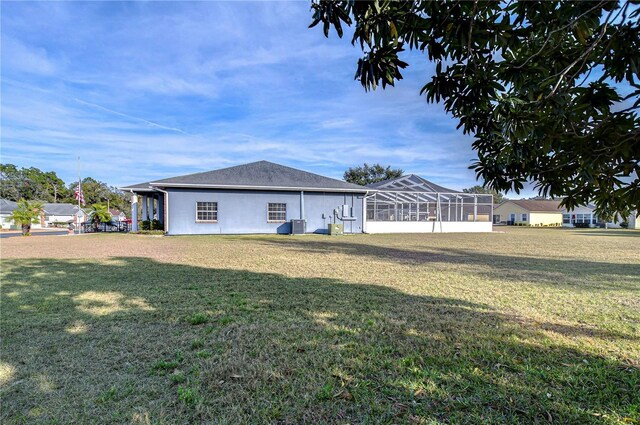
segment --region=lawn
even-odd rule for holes
[[[7,239],[1,242],[1,335],[0,386],[2,423],[387,423],[640,423],[640,232],[623,231],[508,228],[492,234],[313,236],[243,236],[161,237],[134,235],[57,236]]]

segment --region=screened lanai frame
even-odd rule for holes
[[[492,220],[493,198],[491,194],[474,194],[454,192],[427,192],[400,190],[386,190],[373,193],[366,196],[366,221],[410,221],[419,222],[432,221],[455,222],[484,222]]]

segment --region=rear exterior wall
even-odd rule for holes
[[[345,233],[361,233],[363,229],[363,193],[308,192],[278,191],[265,191],[167,188],[168,194],[168,235],[189,234],[257,234],[290,233],[290,220],[304,218],[307,222],[307,233],[327,233],[327,225],[334,222],[334,210],[346,204],[351,208],[351,215],[356,220],[344,222],[335,217],[336,223],[343,223]],[[217,202],[218,210],[218,218],[216,223],[196,221],[196,202]],[[267,221],[268,203],[286,203],[286,223],[271,223]],[[302,214],[301,205],[305,206]]]

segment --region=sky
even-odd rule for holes
[[[475,158],[471,137],[456,129],[456,121],[446,114],[442,105],[430,104],[418,93],[433,73],[433,67],[422,54],[408,52],[403,59],[411,64],[396,87],[367,93],[353,78],[361,51],[350,43],[350,33],[340,40],[334,32],[326,40],[320,28],[307,29],[311,19],[309,1],[297,2],[37,2],[1,4],[1,90],[0,162],[55,171],[67,184],[78,178],[77,158],[80,157],[80,174],[119,186],[262,160],[267,160],[339,179],[348,167],[377,162],[422,176],[436,183],[457,190],[477,184],[474,172],[468,168]]]

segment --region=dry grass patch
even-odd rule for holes
[[[634,423],[640,416],[640,269],[638,232],[547,229],[507,229],[507,233],[442,235],[362,235],[342,238],[269,236],[147,238],[143,236],[105,235],[11,239],[2,243],[2,286],[0,386],[2,423],[38,422],[245,423],[402,423],[481,422]],[[95,253],[94,258],[76,258],[79,253]]]

